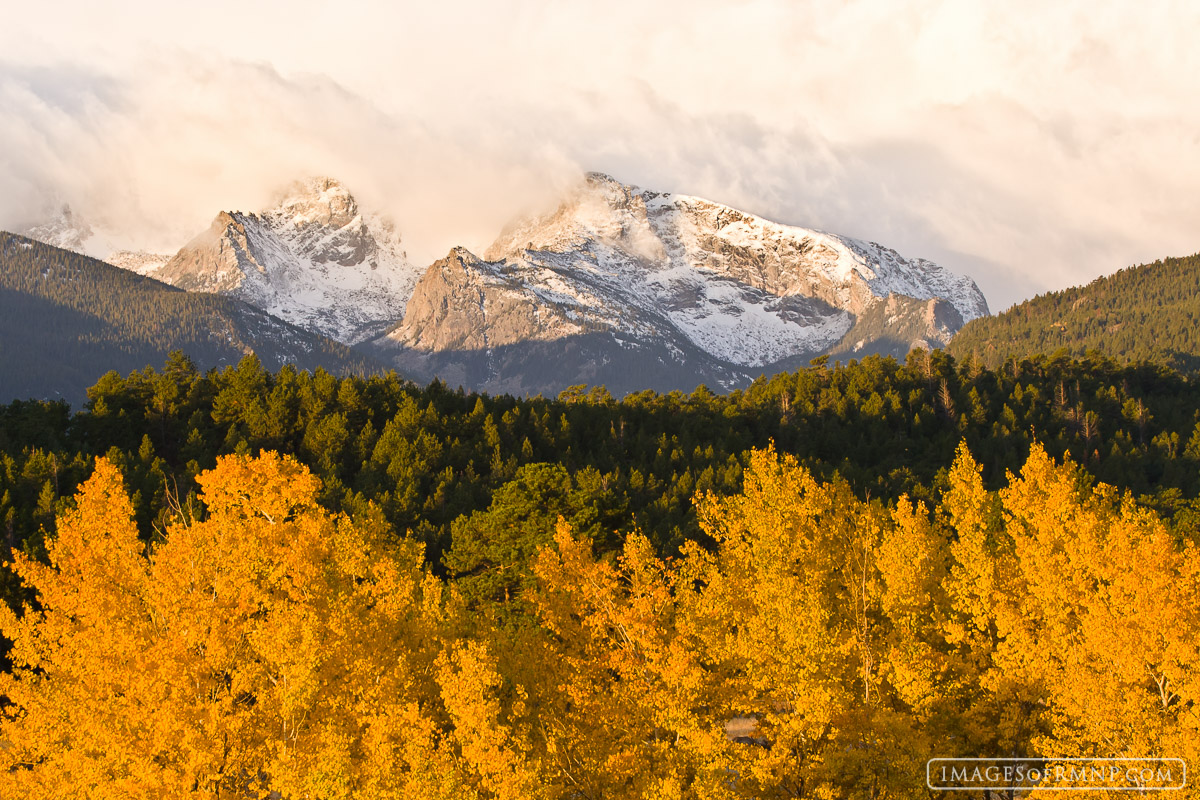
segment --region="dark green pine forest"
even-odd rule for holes
[[[994,368],[1009,358],[1063,350],[1077,357],[1094,350],[1123,362],[1154,360],[1188,372],[1200,368],[1200,254],[1131,267],[1081,286],[1039,295],[1000,314],[971,321],[956,334],[947,349],[958,358],[971,355]]]
[[[0,524],[6,546],[39,555],[78,484],[91,473],[94,456],[107,455],[120,466],[133,496],[141,534],[149,541],[174,512],[195,508],[195,475],[214,466],[217,455],[272,450],[295,455],[321,478],[324,505],[359,516],[377,505],[398,537],[409,531],[426,545],[427,560],[440,574],[455,580],[468,598],[509,597],[527,580],[527,560],[550,539],[559,515],[610,552],[634,529],[647,534],[660,554],[671,556],[688,539],[702,539],[692,504],[698,492],[738,492],[748,450],[773,442],[824,479],[846,481],[861,498],[938,499],[959,441],[966,441],[993,488],[1021,466],[1036,439],[1055,457],[1070,456],[1090,477],[1129,492],[1165,514],[1180,539],[1196,540],[1200,492],[1200,388],[1190,377],[1159,364],[1123,364],[1103,356],[1011,358],[998,368],[916,349],[904,363],[874,356],[832,368],[823,360],[804,370],[757,381],[747,389],[720,397],[701,387],[689,395],[642,392],[618,401],[602,389],[573,389],[554,399],[471,395],[436,382],[422,388],[394,376],[338,377],[324,371],[266,370],[254,355],[221,370],[202,371],[177,352],[161,368],[108,374],[88,390],[87,405],[75,414],[63,402],[19,401],[0,408]],[[2,591],[11,603],[22,593],[7,570]]]

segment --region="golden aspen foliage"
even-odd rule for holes
[[[365,502],[354,520],[319,507],[319,481],[292,458],[228,456],[199,478],[201,512],[173,520],[152,542],[140,540],[119,469],[102,458],[47,542],[48,564],[15,552],[13,569],[37,596],[19,615],[0,605],[0,634],[12,641],[12,672],[0,676],[0,798],[407,798],[412,800],[858,798],[926,797],[925,761],[933,756],[1176,757],[1200,764],[1200,553],[1175,539],[1159,517],[1034,446],[1022,470],[997,492],[986,489],[982,469],[960,446],[935,509],[903,497],[891,504],[859,498],[843,480],[820,481],[797,461],[770,448],[750,452],[740,493],[697,497],[698,517],[710,544],[686,543],[679,558],[662,559],[642,534],[628,535],[619,551],[604,553],[560,519],[553,538],[521,570],[513,592],[466,593],[429,573],[420,544],[394,535],[379,513]]]
[[[901,497],[891,515],[891,524],[886,527],[876,553],[876,562],[882,584],[881,601],[883,613],[889,622],[884,663],[884,676],[898,700],[915,716],[925,721],[947,711],[942,702],[948,659],[940,630],[949,613],[949,600],[944,587],[949,557],[949,549],[944,530],[933,523],[924,505]]]
[[[951,561],[945,587],[950,600],[950,612],[942,627],[946,641],[951,646],[947,690],[953,693],[958,710],[954,740],[959,744],[954,754],[987,757],[1021,757],[1029,754],[1029,741],[1043,729],[1044,692],[1040,685],[996,662],[1013,630],[1025,623],[1006,601],[1021,590],[1014,573],[1012,542],[996,495],[985,490],[979,467],[964,444],[960,444],[949,474],[949,484],[940,508],[951,537]]]
[[[905,767],[920,770],[922,758],[963,754],[963,700],[971,696],[973,687],[959,666],[952,646],[945,640],[944,627],[952,612],[946,585],[951,552],[945,529],[931,519],[924,505],[902,496],[891,513],[875,558],[882,585],[881,605],[887,628],[881,666],[882,698],[907,741]],[[898,773],[902,764],[889,764]],[[893,777],[893,782],[907,778]]]
[[[1009,475],[1007,487],[994,494],[984,491],[978,466],[962,447],[952,470],[943,509],[953,534],[951,571],[946,583],[953,610],[944,628],[954,658],[950,675],[963,682],[958,702],[971,755],[1078,757],[1180,757],[1195,764],[1200,736],[1198,681],[1200,674],[1200,589],[1193,546],[1179,547],[1156,516],[1102,483],[1093,487],[1072,463],[1057,464],[1036,444],[1018,476]]]
[[[1200,753],[1197,682],[1200,671],[1200,583],[1195,569],[1195,547],[1180,549],[1157,517],[1103,484],[1087,489],[1077,468],[1069,463],[1058,465],[1037,445],[1019,475],[1000,493],[1014,550],[1015,591],[1002,600],[1004,608],[1023,624],[1013,626],[996,659],[1003,670],[1043,687],[1049,712],[1049,730],[1035,739],[1034,746],[1044,755],[1070,757],[1162,756],[1186,758],[1193,764]]]
[[[927,745],[914,729],[891,684],[897,672],[888,661],[894,650],[913,649],[894,637],[882,604],[888,589],[878,564],[891,519],[877,507],[857,499],[844,483],[821,484],[790,456],[780,457],[770,448],[752,452],[742,494],[727,499],[708,495],[699,502],[703,527],[718,542],[715,554],[692,546],[681,569],[679,627],[697,642],[703,660],[720,680],[710,702],[727,718],[754,718],[756,740],[739,747],[731,764],[741,791],[750,796],[844,796],[862,793],[877,797],[903,796],[925,761]],[[905,604],[898,583],[891,596],[898,609]],[[915,566],[932,567],[932,556]],[[892,550],[903,546],[892,538]]]
[[[496,658],[480,642],[462,642],[440,656],[437,665],[437,675],[443,701],[453,725],[452,739],[466,773],[463,790],[459,797],[493,797],[499,800],[524,800],[552,795],[542,788],[538,761],[530,755],[530,734],[527,727],[524,689],[518,686],[511,691],[514,696],[507,704],[502,702],[504,680],[497,670]]]
[[[954,641],[982,641],[993,637],[995,624],[993,613],[999,583],[995,551],[1004,531],[997,530],[995,514],[989,513],[992,500],[983,485],[981,470],[964,443],[958,446],[955,460],[949,474],[949,486],[943,500],[943,510],[955,535],[952,550],[954,561],[947,587],[955,608],[961,615],[961,627],[951,627],[950,634]]]
[[[730,797],[723,755],[730,745],[724,736],[723,721],[706,708],[707,689],[697,652],[676,634],[670,576],[643,536],[631,535],[616,563],[594,558],[589,541],[575,538],[565,523],[559,522],[554,548],[545,548],[534,565],[538,586],[534,599],[542,623],[552,635],[544,654],[544,680],[538,689],[539,725],[549,758],[568,797]]]
[[[170,754],[178,745],[168,740],[157,712],[171,699],[172,690],[158,682],[155,621],[146,614],[143,600],[151,573],[132,519],[132,508],[115,467],[101,459],[91,480],[83,487],[78,508],[60,519],[57,538],[49,543],[50,567],[14,552],[17,574],[39,592],[38,608],[27,608],[20,621],[5,607],[0,607],[0,632],[13,641],[14,674],[0,676],[0,694],[9,700],[0,737],[8,746],[0,752],[0,792],[10,798],[91,797],[151,797],[188,791],[186,765],[171,763]]]
[[[2,632],[14,641],[14,670],[0,688],[11,702],[0,735],[11,747],[2,753],[6,797],[262,797],[273,790],[284,797],[417,796],[458,796],[456,787],[443,786],[456,773],[430,713],[441,586],[422,569],[419,549],[408,543],[388,551],[375,546],[382,528],[377,520],[358,524],[325,513],[314,502],[318,482],[297,462],[268,453],[257,459],[226,457],[199,479],[208,513],[204,520],[178,520],[152,550],[138,540],[118,471],[103,458],[59,527],[48,568],[17,554],[16,570],[38,592],[39,604],[19,620],[6,613]]]

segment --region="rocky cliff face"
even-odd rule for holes
[[[228,294],[298,326],[350,344],[374,337],[402,315],[419,273],[408,261],[392,223],[383,217],[362,212],[353,196],[341,183],[325,177],[299,182],[272,208],[260,214],[221,211],[209,228],[186,245],[153,276],[183,289]]]
[[[530,341],[548,341],[579,333],[582,326],[567,319],[558,307],[545,304],[514,275],[506,274],[506,264],[483,261],[462,248],[455,248],[447,257],[434,263],[418,284],[409,302],[404,324],[396,339],[414,348],[427,351],[478,350]]]
[[[224,293],[232,293],[240,289],[248,280],[254,282],[254,273],[265,274],[265,269],[251,252],[246,227],[247,219],[240,214],[221,212],[214,220],[208,230],[191,240],[159,271],[158,279],[185,290]]]
[[[515,380],[487,367],[502,350],[508,368],[549,374],[531,359],[558,359],[557,375],[534,388],[551,392],[603,371],[602,364],[637,357],[652,372],[675,375],[667,388],[689,389],[701,381],[729,388],[765,372],[800,364],[824,352],[905,354],[913,346],[940,346],[966,321],[988,313],[985,300],[973,282],[922,259],[907,259],[880,245],[774,223],[703,199],[642,190],[593,172],[552,214],[521,221],[504,232],[481,259],[459,248],[430,268],[417,286],[403,321],[374,345],[421,378],[436,369],[464,375],[497,375],[477,387],[510,390]],[[552,342],[575,355],[555,354]],[[577,362],[583,350],[593,362]]]

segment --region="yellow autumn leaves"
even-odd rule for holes
[[[940,507],[864,502],[842,483],[821,483],[792,459],[769,450],[752,452],[741,495],[698,499],[709,547],[690,544],[679,558],[664,561],[636,534],[616,556],[598,557],[564,525],[529,567],[533,586],[517,618],[489,608],[468,612],[452,586],[429,574],[416,544],[395,541],[380,519],[333,516],[316,505],[317,482],[301,465],[275,455],[224,458],[201,479],[206,516],[176,522],[151,546],[139,541],[118,471],[103,459],[60,524],[48,567],[17,556],[16,570],[39,596],[22,617],[0,610],[0,631],[14,642],[12,675],[0,676],[0,694],[8,699],[0,739],[0,797],[562,798],[911,797],[924,793],[926,758],[961,756],[1168,756],[1196,764],[1200,751],[1200,562],[1194,547],[1175,542],[1157,518],[1036,449],[1000,493],[985,492],[977,465],[960,449]]]
[[[12,797],[177,797],[191,795],[259,797],[274,789],[290,797],[337,797],[355,790],[383,796],[396,786],[397,750],[434,770],[435,729],[419,711],[421,699],[411,675],[430,672],[436,662],[442,587],[420,569],[420,553],[410,545],[385,554],[372,541],[379,525],[330,517],[313,502],[317,481],[295,462],[268,455],[256,460],[228,458],[201,479],[208,518],[174,525],[147,558],[116,469],[102,459],[78,497],[78,508],[61,520],[49,568],[18,557],[17,570],[39,593],[40,606],[18,621],[5,611],[4,633],[14,640],[15,673],[0,686],[13,705],[3,729],[7,773],[3,791]]]

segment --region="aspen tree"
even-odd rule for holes
[[[10,699],[0,736],[10,747],[0,752],[4,794],[13,797],[262,797],[274,790],[285,797],[413,796],[459,796],[454,758],[444,741],[432,677],[441,607],[441,585],[422,569],[419,548],[405,543],[390,553],[376,546],[382,523],[330,516],[316,505],[317,480],[295,461],[268,453],[257,459],[227,457],[199,478],[208,515],[201,521],[176,521],[149,554],[138,536],[117,468],[102,458],[49,545],[49,567],[16,553],[17,573],[38,592],[38,604],[19,619],[5,609],[0,628],[14,642],[12,675],[3,677],[0,692]]]

